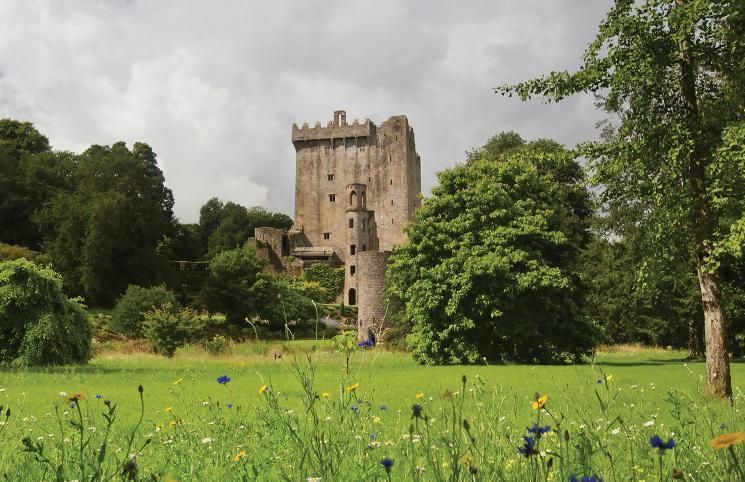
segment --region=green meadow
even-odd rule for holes
[[[1,369],[0,374],[0,404],[12,411],[0,429],[0,472],[9,480],[198,480],[394,480],[566,480],[594,475],[607,481],[674,480],[740,480],[737,472],[742,445],[714,450],[709,442],[718,435],[741,430],[745,421],[740,409],[745,371],[740,363],[733,364],[734,405],[704,395],[705,364],[686,361],[684,352],[627,347],[603,350],[585,364],[573,366],[496,365],[423,367],[415,364],[408,353],[362,348],[352,355],[347,376],[343,359],[327,341],[300,341],[287,343],[245,343],[234,345],[229,355],[210,356],[199,348],[185,347],[172,360],[120,346],[102,351],[88,366],[41,369]],[[526,429],[550,426],[525,453]],[[651,436],[674,441],[674,448],[663,450],[649,446]],[[533,408],[537,394],[549,397],[543,408]],[[109,433],[105,416],[114,407]],[[217,383],[222,375],[231,378],[225,383]],[[386,470],[381,461],[393,461]]]

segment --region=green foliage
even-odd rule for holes
[[[211,198],[200,210],[200,225],[202,242],[208,258],[212,258],[220,252],[237,248],[244,245],[249,238],[254,236],[255,227],[271,227],[283,229],[289,229],[293,221],[286,215],[279,213],[273,213],[261,207],[255,207],[247,208],[233,202],[223,203],[216,198]]]
[[[277,327],[283,326],[291,322],[303,322],[316,319],[316,311],[311,300],[306,294],[313,289],[311,284],[311,290],[304,281],[287,277],[278,277],[272,281],[273,289],[272,291],[276,293],[276,301],[270,299],[268,303],[261,309],[260,315],[264,320],[269,321],[270,326]]]
[[[128,284],[149,285],[162,280],[168,261],[156,251],[158,246],[171,231],[173,198],[171,191],[165,187],[163,173],[158,167],[155,154],[147,144],[135,143],[131,152],[122,141],[111,146],[93,146],[76,158],[73,173],[74,184],[70,189],[59,191],[36,217],[41,228],[51,261],[61,272],[70,291],[83,295],[95,304],[110,305],[125,289]]]
[[[143,334],[143,325],[146,313],[154,309],[161,309],[168,305],[173,306],[178,305],[175,295],[163,285],[147,288],[134,285],[130,285],[117,302],[112,313],[110,326],[111,330],[125,335],[132,338],[141,338]]]
[[[568,153],[558,151],[551,153],[522,149],[508,152],[499,161],[479,160],[438,173],[439,184],[417,213],[415,221],[408,229],[408,243],[395,249],[389,271],[389,294],[405,305],[406,318],[418,336],[413,356],[422,363],[476,363],[484,359],[544,362],[574,359],[590,350],[594,342],[594,330],[580,313],[582,290],[575,270],[581,242],[586,235],[577,227],[565,189],[554,176],[537,166],[553,161],[558,167],[567,162]]]
[[[344,267],[335,268],[322,263],[315,263],[303,270],[303,279],[309,282],[317,282],[326,292],[322,298],[313,298],[315,301],[323,303],[332,303],[342,294],[344,283]]]
[[[0,261],[8,261],[21,258],[25,258],[31,261],[36,261],[40,253],[37,252],[25,247],[0,243]]]
[[[335,336],[332,340],[335,350],[344,357],[344,362],[345,374],[349,376],[349,365],[350,359],[356,350],[357,336],[357,332],[353,330],[349,330],[347,331],[343,331]]]
[[[26,259],[21,258],[13,261],[0,262],[0,341],[0,361],[9,362],[22,365],[57,365],[87,362],[91,356],[91,346],[92,330],[82,305],[75,299],[69,299],[62,293],[62,278],[50,268],[37,266]]]
[[[149,341],[157,352],[169,358],[173,357],[176,349],[201,337],[205,326],[200,316],[189,308],[179,309],[172,306],[166,306],[162,308],[157,308],[145,314],[145,320],[143,326],[144,337]]]
[[[216,335],[211,338],[204,339],[201,344],[205,350],[211,355],[215,356],[225,354],[231,352],[231,343],[229,339],[224,336],[220,335]]]
[[[227,321],[233,324],[243,324],[245,318],[252,318],[259,314],[260,310],[270,305],[276,305],[277,292],[273,284],[271,276],[265,270],[265,262],[257,257],[255,250],[251,245],[246,247],[222,252],[214,257],[210,263],[209,274],[204,283],[200,296],[202,302],[209,310],[225,314]]]

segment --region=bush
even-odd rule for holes
[[[81,304],[77,299],[68,299],[62,291],[62,280],[59,274],[49,268],[41,267],[26,259],[19,259],[12,261],[0,262],[0,354],[0,360],[21,365],[56,365],[87,362],[91,357],[92,328]]]
[[[335,268],[321,263],[316,263],[303,270],[303,277],[306,282],[315,282],[319,284],[321,288],[325,289],[324,298],[320,299],[313,298],[315,301],[323,303],[332,303],[341,295],[344,284],[344,267]]]
[[[146,339],[152,344],[155,351],[169,358],[173,357],[176,349],[200,337],[204,328],[204,323],[196,312],[190,309],[177,309],[170,306],[158,308],[146,313],[143,325],[143,333]]]
[[[212,338],[203,340],[202,345],[205,350],[211,355],[215,356],[231,352],[231,345],[230,341],[224,336],[220,335],[216,335]]]
[[[0,243],[0,261],[7,261],[21,258],[25,258],[31,261],[38,261],[39,253],[26,247],[14,245],[4,243]]]
[[[140,338],[144,335],[142,326],[147,312],[164,307],[168,305],[174,306],[178,305],[175,295],[163,285],[149,288],[133,285],[129,285],[125,293],[119,299],[113,311],[110,327],[112,331],[124,334],[132,338]]]

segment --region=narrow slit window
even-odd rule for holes
[[[350,274],[351,276],[355,276],[356,274],[356,266],[354,265],[350,265]]]
[[[356,245],[352,244],[351,246],[350,244],[350,255],[355,255],[356,253]]]
[[[334,179],[334,174],[329,174],[327,175],[328,181],[333,181]]]
[[[323,239],[325,240],[329,240],[331,235],[331,233],[329,232],[325,232],[327,233],[323,233]]]
[[[348,220],[349,226],[349,228],[354,228],[354,220],[355,219],[351,218]]]
[[[334,194],[329,194],[328,196],[329,202],[335,202],[336,199],[336,195]]]

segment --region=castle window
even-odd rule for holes
[[[349,228],[354,228],[354,220],[355,219],[351,218],[349,220]]]
[[[352,244],[351,246],[350,244],[350,255],[355,255],[356,253],[356,245]]]
[[[361,248],[362,253],[363,252],[366,251],[366,245],[363,244]]]
[[[392,163],[392,155],[389,154],[389,163]]]
[[[393,207],[394,203],[394,200],[391,200],[391,204]]]
[[[336,195],[334,194],[329,194],[328,196],[329,202],[335,202],[336,199]]]
[[[351,276],[355,276],[356,274],[356,266],[354,265],[350,265],[350,274]]]
[[[328,181],[333,181],[334,179],[334,174],[329,174],[327,175]]]
[[[331,235],[331,233],[329,232],[325,232],[327,233],[323,233],[323,239],[325,240],[329,240]]]

